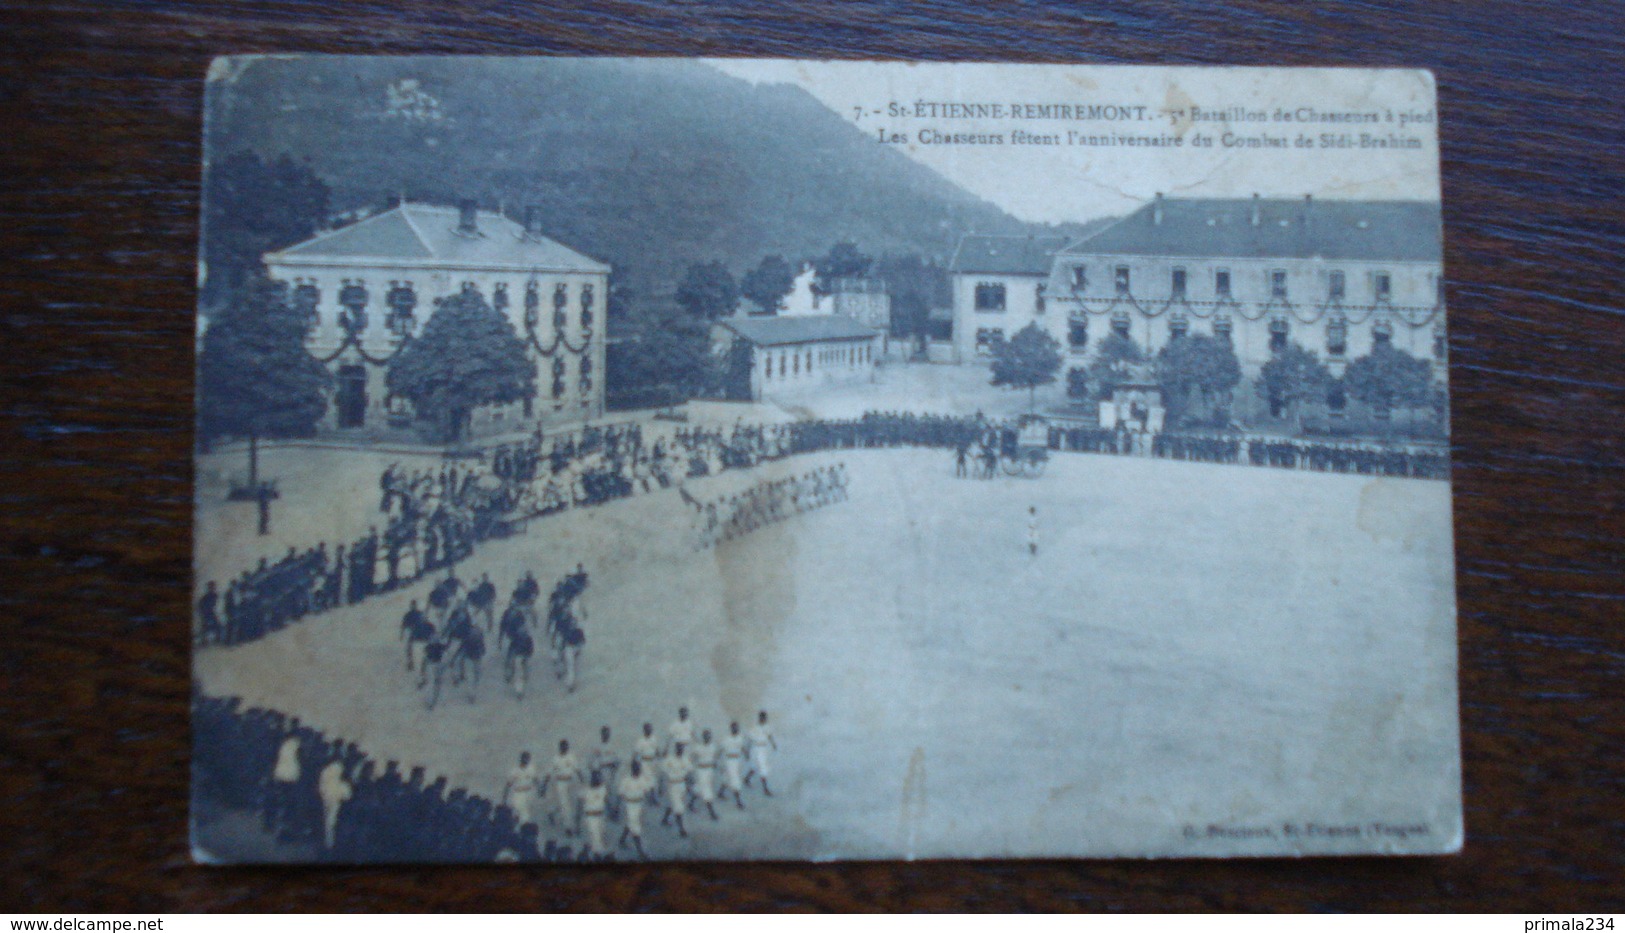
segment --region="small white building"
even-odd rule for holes
[[[826,314],[830,313],[827,307],[822,307],[822,296],[815,290],[816,270],[812,262],[804,262],[793,280],[791,291],[781,301],[780,306],[776,313],[780,316],[805,316]]]
[[[1064,345],[1067,316],[1053,312],[1047,294],[1055,254],[1067,245],[1067,237],[1010,236],[968,234],[962,237],[949,267],[952,288],[953,318],[951,338],[953,362],[970,363],[985,360],[993,343],[1000,338],[1009,339],[1017,332],[1035,323]]]
[[[884,280],[868,277],[847,277],[818,282],[816,270],[812,263],[804,263],[795,278],[790,292],[781,302],[777,315],[784,317],[835,315],[844,316],[872,329],[889,333],[891,325],[891,301]]]
[[[882,354],[882,333],[842,315],[735,316],[717,321],[712,330],[713,347],[720,354],[729,355],[742,345],[749,354],[749,394],[754,401],[778,393],[800,391],[826,385],[864,381]]]
[[[410,420],[410,406],[388,394],[383,377],[389,360],[433,313],[435,301],[467,289],[477,290],[491,306],[509,318],[537,368],[537,397],[523,403],[485,407],[475,412],[471,427],[476,434],[514,430],[540,423],[572,422],[601,415],[604,407],[605,309],[610,267],[544,236],[541,210],[529,208],[523,224],[465,202],[456,208],[407,203],[263,257],[271,278],[288,284],[292,303],[315,319],[308,350],[333,370],[338,382],[325,427],[354,430]]]

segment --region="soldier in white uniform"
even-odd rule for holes
[[[602,858],[609,854],[605,844],[605,825],[608,789],[602,775],[595,771],[590,775],[587,785],[581,789],[580,801],[585,837],[584,855],[589,859]]]
[[[575,831],[575,801],[573,791],[580,776],[580,765],[575,755],[570,752],[568,740],[560,740],[559,752],[552,761],[541,792],[545,797],[550,789],[553,793],[550,819],[562,826],[566,835],[573,835]]]
[[[620,778],[616,789],[619,800],[624,828],[618,842],[618,847],[631,840],[640,857],[648,859],[642,843],[642,814],[646,799],[654,786],[653,772],[645,769],[640,758],[634,758],[629,765],[627,773]]]
[[[745,777],[744,783],[748,787],[753,777],[760,776],[764,793],[768,796],[773,796],[768,784],[770,773],[770,753],[777,750],[776,742],[768,724],[768,715],[766,711],[759,711],[758,722],[749,735],[750,755],[750,768]]]
[[[689,718],[689,709],[685,706],[679,709],[678,718],[671,723],[668,728],[668,741],[667,746],[668,752],[674,746],[680,744],[686,746],[693,744],[694,732],[694,723]]]
[[[518,824],[521,828],[526,824],[532,822],[531,806],[536,797],[540,779],[528,751],[522,751],[519,756],[517,765],[510,774],[504,790],[503,802],[514,812]]]
[[[688,808],[688,780],[692,771],[685,745],[677,743],[662,761],[662,776],[664,780],[667,804],[661,825],[668,825],[674,816],[681,836],[688,836],[683,818]]]
[[[621,761],[611,745],[611,728],[606,725],[600,728],[600,744],[592,749],[587,758],[588,774],[600,774],[607,789],[613,789],[616,775]],[[613,806],[609,816],[615,817]]]
[[[266,831],[284,835],[291,830],[299,809],[297,790],[302,774],[300,759],[301,744],[298,734],[299,720],[293,719],[288,723],[286,736],[279,747],[268,788],[263,824]]]
[[[739,723],[734,721],[730,723],[730,732],[720,740],[722,788],[721,795],[725,798],[731,791],[739,808],[744,809],[742,798],[743,781],[742,774],[745,751],[745,738],[741,733]]]
[[[643,770],[649,775],[652,780],[655,775],[654,769],[660,753],[660,740],[655,736],[652,724],[647,722],[642,725],[642,734],[635,743],[633,759],[641,763]]]
[[[324,837],[326,849],[334,849],[336,837],[336,825],[341,806],[351,798],[353,792],[350,784],[345,778],[345,769],[342,759],[336,758],[327,765],[318,776],[318,793],[322,803],[324,816]]]
[[[1029,513],[1027,532],[1029,551],[1030,556],[1036,556],[1038,549],[1038,520],[1035,506],[1030,506]]]
[[[701,738],[691,749],[690,756],[693,767],[693,785],[696,797],[702,802],[714,821],[719,818],[714,806],[715,798],[715,780],[719,750],[713,740],[711,731],[707,729],[702,731]]]

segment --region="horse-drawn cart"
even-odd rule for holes
[[[1008,475],[1036,478],[1044,472],[1049,456],[1049,423],[1039,416],[1024,416],[1018,423],[1016,429],[1006,431],[1000,459],[1002,469]]]

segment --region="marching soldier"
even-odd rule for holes
[[[690,753],[693,765],[693,785],[696,797],[702,802],[714,821],[719,818],[714,806],[715,798],[715,779],[718,756],[718,746],[713,742],[711,730],[707,729],[702,731],[700,741],[695,744]]]
[[[636,742],[634,748],[633,759],[641,763],[643,771],[648,772],[651,779],[655,776],[653,769],[660,752],[660,740],[655,736],[652,724],[645,721],[642,727],[642,734]]]
[[[550,787],[553,792],[550,819],[562,825],[566,836],[575,835],[575,803],[572,792],[576,782],[580,777],[580,765],[575,755],[571,753],[568,740],[560,740],[558,753],[553,760],[547,777],[544,781],[542,793],[545,797]]]
[[[419,608],[416,600],[411,600],[408,611],[402,616],[401,635],[406,642],[406,671],[414,670],[413,647],[420,643],[425,645],[434,639],[434,630],[427,617]]]
[[[623,831],[617,843],[618,847],[631,840],[640,857],[648,859],[642,841],[642,814],[646,799],[653,787],[653,773],[644,768],[641,759],[635,758],[630,762],[627,774],[622,776],[616,788],[620,803],[623,825]]]
[[[611,786],[619,765],[619,759],[611,745],[611,729],[607,724],[600,728],[600,745],[594,748],[588,758],[588,770],[596,774],[602,774],[606,786]]]
[[[532,822],[531,806],[537,794],[539,778],[528,751],[522,751],[519,756],[518,764],[511,772],[504,790],[503,801],[514,813],[519,827]]]
[[[494,620],[494,607],[497,593],[495,585],[491,581],[488,574],[482,574],[481,581],[470,590],[467,600],[470,610],[482,617],[484,627],[488,632],[493,628]]]
[[[688,808],[688,781],[692,771],[685,745],[677,742],[661,763],[662,775],[665,783],[666,809],[661,822],[667,826],[674,817],[681,837],[688,837],[683,817]]]
[[[562,665],[562,678],[568,692],[573,693],[578,683],[580,659],[585,640],[584,630],[577,624],[571,616],[567,615],[560,621],[560,654]]]
[[[743,761],[745,752],[745,738],[741,733],[738,721],[732,721],[729,734],[723,737],[719,743],[722,763],[722,788],[721,795],[724,797],[731,792],[739,808],[744,809],[742,798],[743,783],[742,778]]]
[[[417,686],[420,690],[428,686],[432,689],[426,704],[431,710],[437,703],[447,660],[448,642],[439,638],[432,638],[424,643],[424,652],[420,665],[420,678]]]
[[[694,724],[689,718],[689,709],[685,706],[679,708],[677,719],[672,722],[668,728],[668,752],[674,746],[680,745],[685,747],[692,744],[694,735]]]
[[[744,780],[744,784],[748,787],[753,777],[760,776],[764,793],[768,796],[773,796],[768,784],[770,773],[770,753],[777,750],[776,741],[768,724],[768,713],[764,710],[759,712],[758,720],[749,737],[751,767]]]
[[[605,814],[607,803],[608,787],[601,773],[594,771],[590,776],[587,786],[582,789],[580,802],[586,840],[584,855],[589,858],[601,858],[609,854],[605,844]]]

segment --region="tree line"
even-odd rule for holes
[[[1101,341],[1088,365],[1070,368],[1066,375],[1067,396],[1079,401],[1106,400],[1131,372],[1149,370],[1160,390],[1167,415],[1165,423],[1175,427],[1226,427],[1231,423],[1233,394],[1243,379],[1240,363],[1229,341],[1209,335],[1186,335],[1174,338],[1153,356],[1145,353],[1131,337],[1113,332]],[[1386,422],[1396,410],[1432,408],[1439,414],[1445,398],[1443,387],[1432,380],[1432,364],[1396,348],[1389,341],[1379,341],[1368,354],[1350,361],[1339,379],[1314,352],[1289,341],[1262,366],[1254,389],[1275,416],[1287,417],[1301,434],[1305,407],[1341,395],[1367,406],[1378,420]],[[1028,390],[1030,407],[1036,387],[1056,382],[1064,361],[1059,342],[1033,323],[1007,339],[997,337],[990,349],[991,385]]]

